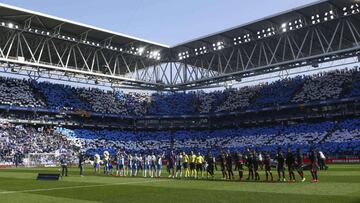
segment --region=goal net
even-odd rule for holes
[[[60,159],[63,154],[59,153],[30,153],[24,158],[23,162],[25,167],[55,167],[60,165]]]

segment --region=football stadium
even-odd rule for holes
[[[0,202],[199,202],[360,202],[360,0],[318,0],[311,3],[208,35],[170,46],[10,5],[0,3]]]

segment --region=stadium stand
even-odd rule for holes
[[[90,110],[90,106],[89,103],[83,101],[79,98],[75,92],[75,88],[67,85],[54,84],[47,82],[38,83],[33,81],[32,84],[31,82],[33,88],[37,90],[43,95],[47,102],[47,106],[50,108],[57,109],[67,108],[75,110],[76,109]]]
[[[235,89],[206,93],[202,91],[197,92],[177,93],[156,93],[152,94],[140,93],[126,93],[119,91],[107,91],[95,88],[90,89],[70,87],[66,85],[54,84],[46,82],[40,82],[5,78],[1,78],[2,83],[0,88],[1,94],[0,104],[6,105],[26,107],[42,107],[58,110],[64,108],[72,110],[76,109],[106,114],[115,114],[125,116],[131,116],[154,115],[158,116],[169,115],[191,115],[224,112],[245,111],[250,109],[254,110],[258,110],[269,107],[277,107],[283,105],[308,103],[318,101],[324,101],[333,99],[348,98],[359,96],[360,73],[356,69],[332,71],[311,76],[300,76],[255,86],[248,86]]]
[[[113,154],[119,149],[125,149],[132,152],[161,151],[167,151],[172,148],[187,151],[195,150],[205,153],[211,149],[215,154],[220,150],[240,151],[251,148],[261,151],[269,151],[274,152],[278,146],[290,146],[294,149],[300,145],[305,151],[313,146],[330,154],[354,154],[360,151],[360,119],[344,119],[315,121],[303,121],[292,124],[257,124],[253,126],[228,128],[224,129],[182,130],[158,130],[154,131],[121,129],[106,130],[95,127],[38,127],[22,124],[1,124],[0,140],[7,140],[1,143],[1,159],[5,160],[9,156],[18,150],[24,153],[34,153],[52,152],[65,150],[73,152],[81,145],[90,155],[106,150]],[[1,105],[24,107],[73,110],[80,109],[86,111],[124,116],[139,116],[150,115],[155,116],[205,114],[253,110],[284,105],[305,103],[355,97],[359,96],[360,74],[357,69],[334,71],[311,76],[302,76],[276,81],[272,83],[214,92],[162,93],[147,94],[143,93],[126,93],[119,91],[106,91],[95,88],[91,89],[79,88],[57,84],[7,78],[1,78],[0,93],[0,101]],[[27,119],[41,118],[39,114]],[[94,123],[101,120],[93,118]]]
[[[301,91],[297,94],[296,94],[292,100],[292,102],[297,103],[307,103],[307,102],[331,99],[336,99],[340,98],[342,91],[344,86],[349,85],[350,81],[351,81],[352,71],[346,71],[348,70],[342,71],[338,70],[336,71],[320,74],[317,76],[313,76],[308,80],[306,80],[303,86]]]
[[[45,106],[45,104],[35,93],[34,89],[33,88],[32,89],[28,80],[23,80],[8,78],[0,78],[0,102],[1,104],[17,106],[26,107],[41,107]]]
[[[332,155],[341,154],[352,154],[360,151],[360,119],[349,119],[338,122],[303,123],[291,125],[280,125],[264,127],[255,127],[217,130],[187,131],[178,131],[174,132],[164,131],[149,132],[143,131],[107,130],[85,129],[71,129],[60,127],[55,129],[49,128],[37,128],[29,126],[17,125],[1,125],[0,138],[9,141],[1,143],[1,151],[2,159],[17,151],[24,153],[39,153],[60,151],[64,151],[72,153],[80,146],[87,151],[88,155],[100,154],[105,150],[109,151],[111,154],[115,154],[119,148],[134,153],[143,153],[152,151],[161,152],[169,151],[171,147],[188,152],[192,150],[204,153],[210,150],[216,155],[220,150],[243,151],[248,148],[275,153],[277,148],[291,146],[294,150],[300,146],[306,151],[311,147],[315,147]]]

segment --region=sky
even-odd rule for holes
[[[151,0],[63,0],[0,0],[3,3],[51,15],[73,21],[87,24],[117,32],[167,45],[173,45],[239,25],[303,5],[317,1],[318,0]]]

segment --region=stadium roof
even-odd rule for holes
[[[218,32],[178,44],[174,46],[170,46],[83,24],[15,7],[0,3],[0,26],[2,37],[7,40],[0,41],[0,61],[6,64],[10,63],[33,68],[59,71],[85,75],[111,81],[120,81],[129,86],[160,90],[177,90],[208,86],[234,80],[239,81],[243,78],[273,72],[277,72],[299,67],[311,65],[315,67],[320,63],[358,56],[360,48],[360,0],[321,0],[303,6]]]
[[[157,46],[160,48],[174,48],[184,46],[195,48],[200,44],[213,42],[218,38],[227,38],[231,39],[237,36],[239,32],[254,32],[267,26],[276,25],[281,25],[281,23],[285,22],[289,19],[293,19],[300,16],[310,16],[316,12],[321,11],[330,7],[342,8],[356,2],[356,0],[320,0],[309,4],[292,9],[240,25],[190,40],[171,46],[147,40],[117,32],[115,32],[105,29],[92,26],[45,14],[5,4],[0,2],[0,18],[10,20],[16,22],[23,22],[32,17],[36,17],[36,19],[31,22],[34,26],[42,27],[49,30],[54,29],[61,25],[62,32],[69,34],[78,36],[87,32],[89,38],[100,41],[112,38],[113,42],[120,44],[127,44],[135,42]]]
[[[162,44],[139,38],[116,32],[111,31],[104,29],[85,24],[72,21],[57,17],[21,8],[1,3],[0,4],[0,18],[16,22],[24,22],[33,16],[32,25],[40,28],[44,28],[48,30],[51,30],[61,26],[62,32],[72,35],[79,36],[82,34],[87,33],[89,38],[95,40],[102,41],[111,38],[113,43],[121,44],[138,43],[144,43],[142,44],[157,46],[161,48],[168,48],[169,46]]]
[[[316,13],[320,13],[325,10],[330,8],[336,8],[340,10],[344,7],[349,6],[355,2],[360,2],[360,1],[356,0],[318,0],[318,1],[285,11],[268,16],[260,19],[237,26],[213,33],[200,37],[193,39],[171,46],[171,48],[177,48],[181,47],[196,48],[203,45],[207,43],[209,44],[219,40],[228,39],[232,40],[234,37],[238,37],[240,32],[245,34],[250,32],[254,33],[267,27],[275,25],[280,26],[281,24],[289,21],[289,19],[294,19],[303,17],[310,17]],[[355,17],[360,20],[359,16]]]

